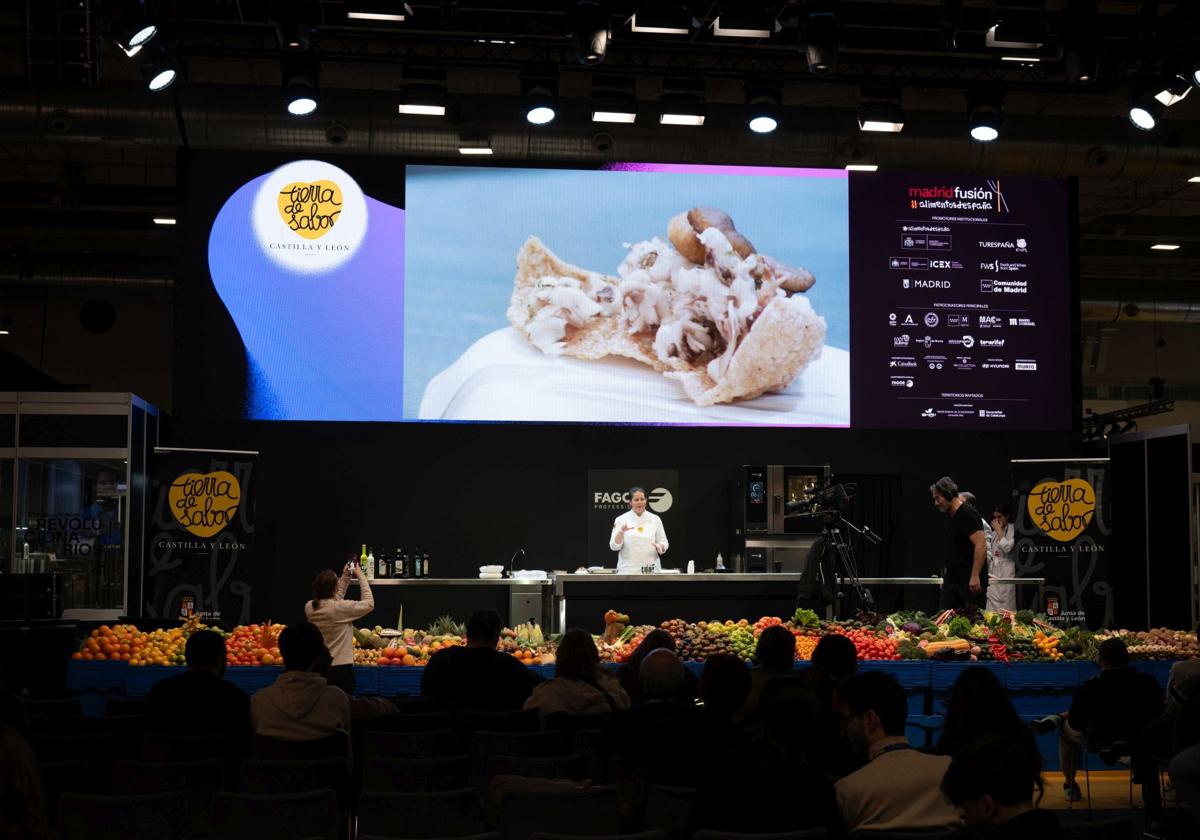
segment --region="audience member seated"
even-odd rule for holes
[[[751,685],[747,700],[738,714],[738,720],[747,725],[753,725],[756,721],[759,701],[766,686],[776,678],[798,678],[794,667],[795,657],[795,638],[790,631],[781,626],[773,626],[764,629],[758,640],[755,653],[755,666],[750,669]]]
[[[11,727],[24,736],[30,733],[29,724],[23,701],[16,695],[8,692],[3,683],[2,676],[2,671],[0,671],[0,724]]]
[[[48,824],[45,799],[40,781],[38,768],[31,747],[14,727],[0,725],[0,840],[50,840],[53,836]]]
[[[1184,706],[1200,703],[1200,658],[1192,658],[1174,663],[1170,669],[1166,691],[1166,705],[1168,713],[1175,714]],[[1194,632],[1200,640],[1200,624]]]
[[[1200,743],[1180,751],[1172,758],[1169,765],[1169,775],[1178,797],[1186,808],[1186,813],[1181,813],[1178,837],[1200,837]]]
[[[956,680],[946,706],[944,728],[935,748],[936,753],[953,757],[972,741],[993,736],[1003,737],[1020,747],[1031,761],[1031,773],[1037,775],[1041,773],[1042,761],[1033,730],[1021,720],[999,680],[991,671],[980,667],[971,667],[964,670]]]
[[[800,679],[777,679],[766,683],[758,704],[758,722],[753,742],[729,753],[727,768],[737,768],[734,772],[714,772],[708,767],[701,777],[691,816],[691,831],[704,829],[739,833],[776,833],[823,827],[835,836],[841,833],[841,822],[832,785],[811,760],[819,711],[811,691]]]
[[[1041,776],[1029,761],[1025,746],[1000,736],[989,736],[971,742],[957,751],[942,781],[942,790],[950,803],[960,810],[967,825],[954,835],[954,840],[1057,840],[1063,832],[1055,812],[1039,809],[1036,804],[1044,792]]]
[[[642,661],[638,670],[641,702],[628,709],[614,713],[605,724],[603,741],[605,750],[610,754],[641,760],[648,759],[661,735],[663,724],[669,720],[696,716],[697,710],[695,704],[682,702],[679,698],[684,689],[686,669],[677,655],[671,649],[659,648],[649,652]]]
[[[907,716],[907,701],[902,688],[894,678],[882,672],[869,672],[846,679],[837,689],[836,702],[846,737],[852,748],[867,758],[867,765],[836,782],[837,801],[847,830],[948,830],[962,825],[957,812],[942,797],[940,783],[951,761],[947,756],[929,755],[912,748],[904,735]]]
[[[637,705],[645,699],[642,695],[639,678],[639,669],[644,659],[654,650],[665,649],[676,654],[676,643],[674,637],[665,629],[655,629],[646,635],[638,647],[618,670],[618,676],[621,686],[629,697],[632,705]],[[698,697],[698,679],[690,672],[685,669],[683,673],[684,684],[680,692],[679,700],[685,703],[690,703]]]
[[[286,669],[273,684],[257,692],[251,699],[251,715],[256,735],[285,740],[315,740],[340,732],[349,733],[351,724],[351,706],[349,697],[339,688],[329,685],[320,671],[330,661],[321,631],[308,621],[287,626],[280,636],[279,645]]]
[[[1142,748],[1143,730],[1161,716],[1164,706],[1163,694],[1154,678],[1131,668],[1128,651],[1121,638],[1104,640],[1099,647],[1100,673],[1077,688],[1067,716],[1052,716],[1041,722],[1058,724],[1060,765],[1064,778],[1064,794],[1069,801],[1078,801],[1082,795],[1075,778],[1083,746],[1103,750],[1121,742],[1127,746],[1121,752],[1134,758],[1131,768],[1135,782],[1140,782],[1148,817],[1155,818],[1160,810],[1161,798],[1156,774]]]
[[[399,713],[396,705],[390,699],[376,695],[353,695],[349,697],[352,723],[372,720]],[[329,676],[332,666],[333,656],[326,646],[318,655],[318,659],[311,670],[319,674],[329,683]],[[344,686],[330,683],[344,692]]]
[[[629,708],[630,700],[617,678],[601,667],[595,641],[585,629],[573,628],[563,635],[557,648],[555,678],[537,685],[524,705],[524,709],[537,709],[542,718],[557,713],[573,715],[597,715]]]
[[[146,731],[174,735],[203,735],[230,734],[241,752],[248,749],[251,733],[250,700],[246,693],[225,679],[227,656],[225,639],[212,629],[192,633],[185,644],[185,657],[188,669],[185,673],[164,679],[154,684],[149,693],[146,716]]]
[[[497,647],[502,625],[499,614],[493,610],[478,610],[467,619],[466,646],[454,646],[441,650],[430,659],[422,676],[422,695],[440,701],[455,710],[514,711],[522,707],[542,678],[511,656],[498,652]]]
[[[715,767],[725,766],[726,754],[747,745],[750,740],[749,732],[735,721],[735,716],[744,704],[750,689],[751,680],[748,668],[740,658],[729,654],[716,654],[706,659],[700,680],[702,706],[699,714],[691,718],[665,721],[651,768],[651,777],[654,783],[695,787],[701,779]]]
[[[826,635],[819,640],[812,654],[810,667],[799,673],[813,691],[819,707],[820,723],[817,731],[818,751],[822,768],[829,778],[840,778],[862,766],[862,759],[854,754],[841,734],[841,719],[833,707],[836,689],[842,682],[855,674],[858,666],[857,651],[852,641],[842,635]]]

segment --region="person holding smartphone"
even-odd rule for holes
[[[344,566],[340,577],[332,570],[324,570],[317,575],[312,584],[314,598],[305,605],[306,618],[320,630],[332,659],[326,678],[329,684],[342,689],[348,696],[353,697],[355,689],[352,640],[353,622],[373,611],[374,603],[369,583],[356,559],[352,557]],[[359,600],[349,600],[345,598],[352,574],[358,579],[360,595]]]

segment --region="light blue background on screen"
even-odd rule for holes
[[[427,383],[481,337],[507,325],[506,313],[513,286],[517,252],[527,237],[534,234],[559,257],[580,267],[613,275],[627,251],[622,245],[658,236],[665,240],[670,217],[700,204],[724,209],[760,252],[812,271],[818,280],[808,294],[817,313],[827,319],[827,345],[849,350],[848,182],[842,178],[821,178],[564,170],[408,166],[406,173],[406,247],[404,319],[404,417],[415,418]]]

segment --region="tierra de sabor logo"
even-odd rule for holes
[[[278,207],[280,216],[292,231],[307,240],[316,240],[326,235],[336,224],[342,208],[342,192],[337,183],[329,180],[319,180],[311,183],[299,182],[288,183],[278,194]]]
[[[251,221],[258,246],[276,265],[290,272],[312,275],[333,271],[353,257],[364,241],[368,227],[368,205],[361,188],[345,171],[324,161],[302,160],[286,164],[259,179],[251,210]]]
[[[1093,485],[1082,478],[1072,478],[1061,481],[1045,481],[1037,485],[1030,491],[1027,501],[1027,509],[1036,528],[1048,537],[1060,542],[1070,542],[1083,533],[1090,524],[1094,516],[1097,496]]]
[[[240,504],[241,488],[238,479],[227,471],[219,470],[208,473],[186,472],[176,477],[169,488],[168,502],[175,518],[189,533],[202,538],[209,538],[224,530],[230,523]]]

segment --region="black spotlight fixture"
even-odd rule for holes
[[[1192,89],[1192,82],[1190,77],[1181,72],[1170,71],[1165,73],[1154,96],[1164,107],[1171,107],[1184,99]]]
[[[157,43],[147,50],[141,64],[141,71],[149,92],[162,92],[172,87],[182,74],[182,68],[178,60],[167,46],[161,43]]]
[[[592,66],[602,63],[605,57],[610,36],[609,25],[609,16],[603,0],[577,0],[569,15],[570,36],[577,59],[582,64]]]
[[[947,50],[954,50],[958,48],[958,41],[962,12],[962,0],[942,0],[939,19],[939,38],[942,49]]]
[[[664,125],[700,127],[704,125],[706,117],[706,107],[705,86],[703,80],[683,78],[668,78],[663,80],[660,101],[659,124]]]
[[[688,36],[699,25],[696,19],[685,3],[674,0],[649,0],[638,5],[629,20],[631,32],[636,33]]]
[[[1099,74],[1099,39],[1096,20],[1097,8],[1096,0],[1070,0],[1063,13],[1061,37],[1064,67],[1069,79],[1074,83],[1083,84],[1094,82]]]
[[[1002,125],[1002,94],[995,91],[972,91],[968,96],[968,129],[970,137],[977,142],[990,143],[999,138]]]
[[[756,134],[768,134],[774,132],[779,126],[781,118],[781,91],[779,87],[760,83],[747,82],[745,92],[745,113],[747,127]]]
[[[862,92],[863,99],[857,110],[858,125],[861,131],[883,133],[898,133],[903,130],[905,123],[905,116],[900,103],[900,90],[892,88],[864,88]]]
[[[1194,86],[1200,87],[1200,59],[1198,59],[1190,65],[1190,75],[1191,81]]]
[[[550,124],[556,119],[558,107],[558,85],[557,78],[551,75],[523,75],[522,80],[522,91],[523,111],[526,121],[533,125],[541,126]]]
[[[401,86],[398,107],[398,114],[441,117],[446,115],[448,98],[445,69],[406,68],[403,72],[403,81]]]
[[[111,35],[118,45],[131,57],[151,42],[160,31],[154,15],[144,0],[124,0],[116,5],[111,26]]]
[[[839,42],[839,24],[834,12],[832,3],[815,4],[809,11],[803,26],[804,51],[809,71],[815,75],[828,75],[834,72],[837,65]]]
[[[1138,129],[1144,131],[1151,131],[1156,127],[1166,107],[1150,92],[1143,89],[1135,92],[1131,100],[1128,115],[1130,122]]]
[[[309,48],[313,29],[320,10],[314,10],[312,0],[272,0],[270,7],[270,20],[274,25],[280,49],[287,51],[303,51]]]
[[[636,86],[633,77],[598,75],[593,78],[590,103],[592,122],[633,124],[636,120],[637,114]]]
[[[288,113],[294,116],[306,116],[317,111],[319,105],[320,67],[319,58],[311,52],[299,55],[282,55],[280,61],[282,82],[284,95],[284,104]]]

